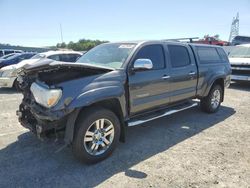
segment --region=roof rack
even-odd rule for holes
[[[164,39],[164,41],[168,41],[181,42],[185,42],[185,40],[189,40],[186,42],[193,43],[194,38],[195,39],[199,39],[199,37],[190,37],[188,38],[183,38],[169,39]]]

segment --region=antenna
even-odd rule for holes
[[[60,22],[60,29],[61,39],[61,43],[63,43],[63,39],[62,26]]]
[[[229,42],[232,42],[233,38],[239,35],[239,11],[236,16],[237,17],[233,17],[232,23],[231,25],[231,29],[229,38]]]

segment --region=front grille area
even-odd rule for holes
[[[232,71],[232,75],[237,75],[246,76],[250,76],[250,64],[245,64],[237,65],[233,64],[232,66],[231,64]]]
[[[250,70],[236,70],[232,69],[232,75],[239,75],[250,76]]]
[[[232,69],[235,68],[249,68],[250,70],[250,64],[244,64],[246,65],[242,64],[240,65],[236,65],[232,64],[234,65],[231,64]]]

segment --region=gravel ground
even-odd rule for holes
[[[250,89],[250,84],[233,84],[226,90],[225,101],[217,114],[206,114],[195,108],[136,127],[129,128],[127,131],[126,144],[120,143],[117,149],[111,157],[100,163],[93,165],[86,165],[78,163],[73,157],[69,147],[57,153],[55,152],[60,146],[52,141],[41,142],[33,135],[19,125],[15,113],[22,96],[11,89],[0,89],[0,187],[91,187],[95,186],[102,187],[250,187]]]

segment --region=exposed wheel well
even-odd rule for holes
[[[100,101],[90,105],[91,106],[83,107],[79,113],[80,115],[83,110],[87,110],[87,108],[95,106],[99,106],[110,110],[117,116],[120,121],[121,126],[121,130],[120,141],[125,142],[125,126],[124,119],[120,103],[118,99],[114,98],[112,99],[108,99]]]
[[[211,88],[215,85],[220,85],[222,89],[222,103],[224,100],[224,79],[222,78],[218,78],[220,79],[215,80]]]

